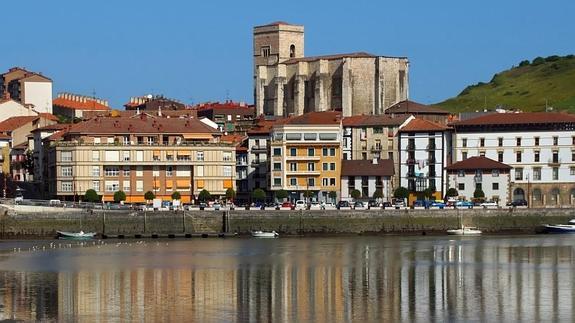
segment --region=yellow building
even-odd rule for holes
[[[222,196],[229,187],[235,189],[235,147],[228,143],[220,142],[220,132],[193,118],[155,118],[143,113],[134,117],[100,117],[77,124],[62,132],[49,137],[47,171],[49,180],[48,189],[51,195],[62,199],[71,200],[83,195],[89,189],[93,189],[103,196],[103,201],[112,201],[114,193],[121,190],[127,195],[126,202],[145,202],[144,195],[147,191],[153,191],[157,199],[170,200],[173,192],[180,192],[182,202],[188,202],[198,195],[201,190],[205,189],[215,196]]]
[[[270,158],[271,186],[272,191],[284,190],[288,192],[290,200],[295,200],[308,198],[312,200],[334,202],[340,194],[341,150],[341,120],[339,112],[331,111],[311,112],[297,117],[291,118],[280,124],[274,125],[271,132]]]

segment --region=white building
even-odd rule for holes
[[[511,166],[498,162],[482,156],[476,156],[457,162],[446,167],[448,187],[458,189],[459,199],[471,200],[474,196],[475,189],[482,189],[486,200],[495,201],[501,206],[506,205],[509,201],[510,192],[509,189]]]
[[[52,80],[49,78],[39,73],[28,71],[25,69],[18,67],[13,67],[7,72],[0,75],[0,91],[2,94],[9,93],[10,97],[24,105],[28,105],[38,112],[43,113],[52,113]]]
[[[351,191],[358,190],[361,194],[362,199],[375,199],[374,195],[377,190],[381,191],[383,201],[389,201],[393,194],[392,180],[394,173],[394,164],[392,159],[385,159],[381,160],[375,158],[372,160],[342,160],[341,183],[341,198],[344,200],[352,200]]]
[[[535,113],[495,113],[453,123],[454,160],[461,161],[474,156],[484,156],[511,166],[511,200],[526,199],[530,206],[558,205],[575,204],[575,116],[570,114],[537,112]]]
[[[30,108],[25,106],[18,102],[8,98],[0,99],[0,122],[8,119],[12,117],[23,116],[35,116],[39,114]]]
[[[414,200],[423,198],[423,192],[429,188],[435,190],[434,199],[442,199],[446,191],[445,168],[451,159],[451,136],[448,128],[442,125],[423,119],[415,118],[399,130],[399,185],[408,189],[409,193],[409,198],[408,203],[411,204]]]

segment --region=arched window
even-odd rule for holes
[[[542,203],[542,192],[539,188],[535,188],[532,193],[532,201],[533,205],[541,205]]]
[[[560,202],[560,190],[557,188],[553,188],[550,193],[550,204],[553,205],[558,205]]]
[[[296,57],[295,56],[295,45],[293,44],[291,45],[290,46],[290,58]]]
[[[516,188],[513,192],[513,201],[522,200],[526,199],[525,198],[525,194],[523,189],[521,188]]]
[[[573,204],[571,205],[575,204],[575,188],[572,188],[570,192],[570,204]]]

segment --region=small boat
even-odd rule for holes
[[[259,231],[252,231],[251,233],[252,237],[261,238],[274,238],[279,236],[279,234],[277,232],[273,231],[269,232]]]
[[[447,234],[452,235],[481,235],[482,233],[482,231],[474,227],[470,227],[462,226],[461,228],[457,229],[455,229],[447,230]]]
[[[97,233],[93,232],[82,232],[84,231],[76,232],[71,232],[57,231],[58,237],[60,239],[75,239],[79,240],[86,239],[93,239]]]
[[[575,233],[575,219],[573,219],[568,222],[568,224],[564,224],[544,225],[543,228],[545,233]]]

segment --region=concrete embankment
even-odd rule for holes
[[[450,228],[458,227],[460,220],[465,225],[478,227],[486,233],[511,232],[534,233],[542,224],[553,223],[564,223],[575,217],[575,209],[508,209],[486,210],[481,209],[463,210],[369,210],[362,211],[342,210],[283,211],[273,210],[231,210],[226,217],[224,211],[149,212],[88,210],[70,209],[58,211],[37,208],[33,210],[2,208],[0,212],[0,238],[33,237],[53,237],[57,231],[94,231],[111,235],[124,235],[128,237],[138,234],[148,235],[153,234],[214,233],[226,230],[243,234],[253,230],[275,230],[285,235],[308,234],[373,234],[396,233],[441,233]]]

